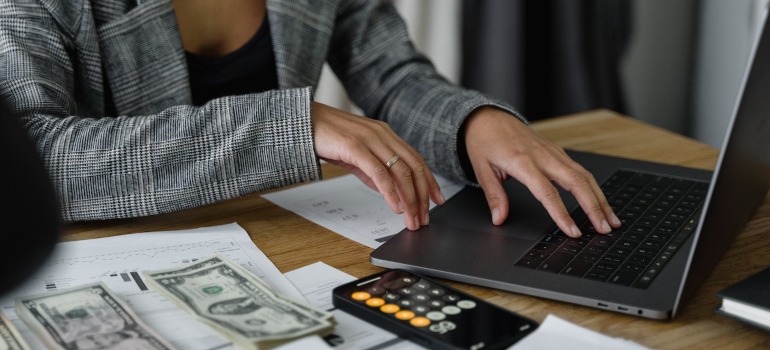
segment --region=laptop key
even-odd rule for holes
[[[603,282],[607,280],[610,277],[611,273],[604,270],[598,269],[593,269],[584,276],[584,278]]]
[[[583,252],[575,257],[575,260],[588,261],[586,262],[594,263],[598,262],[601,257],[601,255],[587,252]]]
[[[581,250],[581,248],[579,247],[574,246],[570,245],[563,245],[557,249],[557,252],[564,253],[572,255],[574,255],[578,254]]]
[[[516,266],[528,268],[533,269],[537,268],[541,263],[543,261],[539,260],[532,259],[525,257],[524,257],[519,260],[515,265]]]
[[[533,250],[529,252],[528,252],[525,257],[530,259],[537,260],[543,260],[549,256],[549,254],[538,251]]]
[[[586,247],[584,251],[587,252],[602,255],[600,254],[604,254],[607,250],[609,248],[593,245],[589,245],[591,246]]]
[[[641,264],[645,265],[649,264],[650,261],[652,261],[652,257],[639,254],[633,254],[628,258],[628,262]]]
[[[565,240],[566,238],[562,236],[553,235],[549,235],[541,240],[542,243],[546,243],[559,244]]]
[[[636,248],[639,244],[639,243],[629,240],[624,238],[624,239],[618,241],[614,246],[614,248],[623,248],[631,250],[632,249]]]
[[[617,270],[619,265],[605,262],[601,262],[596,265],[596,269],[597,269],[609,272],[613,272]]]
[[[636,263],[629,262],[620,266],[619,271],[631,271],[637,274],[641,273],[644,269],[645,265],[638,264]]]
[[[613,264],[619,265],[625,261],[626,257],[621,256],[612,254],[606,254],[605,256],[601,258],[601,261],[606,262]]]
[[[562,273],[563,274],[579,277],[582,277],[594,264],[584,261],[580,260],[576,260],[569,263]]]
[[[561,271],[567,264],[572,259],[572,255],[556,252],[546,259],[543,263],[539,268],[539,270],[542,270],[557,273]]]
[[[539,243],[532,248],[536,250],[548,253],[555,251],[558,246],[555,244],[543,243]]]
[[[632,249],[627,248],[615,247],[614,247],[609,249],[609,253],[616,255],[627,257],[628,256],[632,253]]]
[[[623,270],[625,271],[618,271],[610,278],[608,282],[616,284],[622,284],[620,285],[630,286],[639,275],[638,272],[629,271]]]

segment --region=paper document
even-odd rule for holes
[[[59,243],[43,268],[20,287],[0,299],[0,309],[11,321],[33,349],[43,349],[43,345],[38,341],[24,323],[20,321],[14,310],[14,298],[24,295],[32,295],[100,281],[126,302],[148,326],[180,349],[200,350],[209,349],[236,349],[230,342],[205,325],[197,321],[158,293],[148,288],[140,271],[164,269],[217,253],[221,253],[250,271],[276,291],[303,301],[302,295],[254,244],[246,232],[236,224],[225,225],[191,230],[142,233],[90,240]]]
[[[287,273],[286,277],[301,291],[310,304],[318,308],[332,311],[337,322],[334,332],[325,338],[337,350],[359,349],[398,350],[424,349],[423,347],[398,337],[396,335],[342,311],[334,309],[331,292],[336,286],[356,280],[356,278],[321,262],[318,262]]]
[[[558,349],[583,350],[643,350],[647,348],[631,341],[620,338],[613,338],[602,334],[579,326],[553,315],[549,314],[540,326],[533,332],[520,341],[509,348],[509,350],[535,350]]]
[[[402,215],[394,213],[387,204],[380,193],[369,188],[353,175],[346,175],[340,177],[307,184],[280,191],[262,195],[266,199],[313,222],[345,237],[372,248],[377,248],[385,241],[405,228]],[[447,200],[456,194],[464,185],[451,182],[443,177],[435,175],[443,194]],[[431,209],[436,205],[431,202]]]

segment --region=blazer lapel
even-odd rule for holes
[[[124,15],[109,21],[98,27],[98,34],[107,82],[112,94],[116,109],[119,115],[130,115],[153,114],[172,106],[191,103],[191,95],[184,51],[174,11],[170,0],[143,1]]]
[[[331,6],[319,4],[328,1],[296,0],[267,0],[267,6],[274,52],[276,57],[276,62],[279,87],[284,89],[311,86],[315,89],[319,80],[322,68],[328,53],[330,39],[333,32],[336,6]]]

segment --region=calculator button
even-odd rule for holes
[[[380,311],[384,312],[385,313],[392,314],[397,312],[401,309],[400,308],[398,305],[392,304],[386,304],[380,307]]]
[[[449,294],[442,297],[443,300],[451,303],[459,300],[459,296],[450,294]]]
[[[415,306],[413,309],[414,312],[419,314],[423,314],[429,311],[430,310],[428,307],[419,305],[420,306]]]
[[[372,286],[366,290],[372,295],[382,295],[387,290],[383,289],[385,288]]]
[[[448,315],[455,315],[460,313],[462,309],[458,308],[460,307],[452,306],[446,306],[441,309],[441,311],[444,313]]]
[[[386,293],[383,298],[389,301],[395,301],[399,299],[400,297],[396,294],[390,293]]]
[[[371,296],[369,293],[365,292],[353,292],[351,296],[354,300],[358,300],[361,301],[369,299]]]
[[[411,300],[406,299],[398,301],[398,305],[402,306],[400,307],[408,308],[414,305],[414,302]]]
[[[427,318],[433,321],[438,321],[442,320],[446,318],[446,314],[443,313],[438,311],[430,311],[432,312],[428,312],[426,315]]]
[[[415,282],[415,280],[413,278],[409,277],[406,277],[402,278],[402,280],[403,282],[408,284],[411,283]]]
[[[412,326],[419,327],[424,327],[429,326],[431,322],[428,318],[424,317],[418,317],[420,316],[413,318],[409,321]]]
[[[422,290],[426,290],[432,286],[428,283],[424,281],[420,281],[412,286],[415,289]]]
[[[402,310],[398,312],[395,315],[396,318],[402,320],[409,320],[415,317],[415,316],[414,312],[407,310]]]
[[[432,307],[437,308],[444,306],[444,302],[443,302],[439,300],[432,300],[427,303]]]
[[[463,309],[471,309],[475,307],[476,305],[477,304],[473,301],[469,300],[462,300],[457,303],[457,306]]]
[[[413,297],[412,299],[419,302],[424,302],[430,300],[430,297],[424,294],[418,294],[414,296]]]
[[[427,293],[432,296],[441,296],[445,293],[443,289],[432,289],[427,292]]]
[[[456,325],[452,322],[448,321],[442,321],[437,324],[434,324],[429,327],[430,331],[435,332],[441,334],[443,334],[449,331],[456,329]]]
[[[377,307],[382,306],[385,304],[385,300],[381,298],[371,298],[367,300],[366,299],[366,304],[371,307]]]
[[[398,291],[400,295],[412,295],[416,292],[413,289],[409,288],[403,288]]]

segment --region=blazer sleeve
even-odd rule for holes
[[[290,89],[216,99],[201,107],[183,105],[165,109],[156,114],[109,117],[85,115],[88,108],[82,101],[94,97],[82,96],[76,65],[84,63],[74,58],[70,33],[59,26],[49,13],[26,2],[13,3],[1,1],[0,11],[0,101],[6,102],[19,118],[43,159],[58,196],[63,219],[68,221],[123,218],[151,215],[194,207],[255,192],[321,178],[320,165],[314,151],[310,111],[312,95],[311,88]]]
[[[369,116],[387,122],[394,131],[423,155],[430,169],[454,180],[474,185],[472,174],[465,174],[459,158],[464,157],[464,144],[458,149],[458,133],[466,117],[474,110],[482,106],[494,106],[508,112],[523,122],[529,123],[509,105],[450,83],[437,73],[430,61],[415,50],[409,38],[404,23],[390,1],[350,0],[340,6],[328,58],[329,64],[345,87],[352,100]]]

